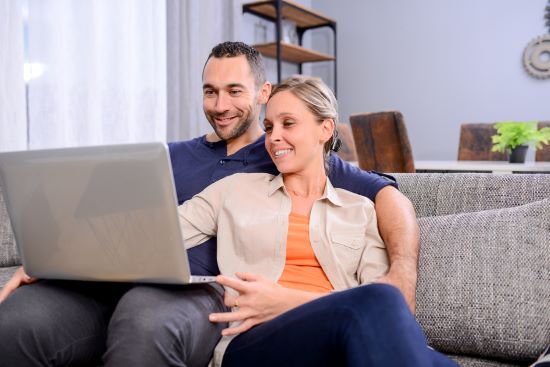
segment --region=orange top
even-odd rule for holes
[[[320,265],[315,255],[309,239],[309,217],[292,213],[289,216],[289,221],[288,234],[286,248],[286,260],[282,275],[277,282],[285,287],[320,293],[326,293],[334,289]]]

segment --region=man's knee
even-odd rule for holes
[[[29,293],[30,289],[18,289],[15,293],[6,299],[0,306],[0,346],[6,344],[6,340],[12,343],[16,340],[26,339],[30,342],[34,339],[40,337],[42,331],[47,331],[51,329],[52,318],[45,309],[28,297],[23,293]]]
[[[182,331],[190,331],[191,327],[199,324],[205,320],[205,315],[209,312],[213,312],[216,308],[216,301],[213,294],[207,291],[198,289],[187,292],[186,290],[168,287],[158,287],[140,286],[132,289],[121,299],[111,319],[109,327],[109,334],[118,332],[122,330],[129,333],[128,337],[145,337],[153,340],[157,338],[181,336]],[[173,330],[177,326],[178,330]]]
[[[194,355],[197,350],[204,350],[213,349],[220,336],[221,327],[208,321],[208,313],[213,312],[223,312],[223,298],[220,293],[214,292],[210,286],[203,285],[198,287],[191,286],[182,288],[174,287],[155,287],[143,286],[137,287],[128,292],[120,301],[111,319],[109,326],[107,342],[107,352],[104,358],[106,365],[131,365],[141,358],[140,365],[145,365],[143,359],[151,359],[147,362],[151,365],[162,361],[168,361],[173,365],[177,365],[183,361],[186,366],[190,360],[204,357]]]
[[[60,322],[47,312],[52,311],[43,307],[38,303],[31,300],[24,293],[28,293],[31,289],[21,289],[5,300],[0,306],[0,349],[1,361],[9,361],[10,365],[35,365],[31,363],[44,366],[48,365],[56,351],[51,347],[53,337],[52,332],[55,330],[56,322]],[[60,309],[56,312],[62,312]],[[1,362],[0,366],[4,366]]]

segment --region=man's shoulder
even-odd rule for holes
[[[396,180],[392,176],[372,171],[365,171],[343,160],[334,154],[329,157],[329,177],[332,183],[335,188],[342,188],[360,195],[365,196],[374,201],[377,193],[383,188],[387,186],[391,186],[398,188]]]
[[[206,136],[200,136],[195,138],[187,140],[175,141],[167,143],[169,149],[171,153],[176,152],[181,150],[185,150],[193,148],[204,145],[205,137]]]

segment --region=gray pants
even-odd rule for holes
[[[208,321],[208,313],[224,311],[223,292],[218,285],[155,286],[63,281],[41,281],[36,284],[20,287],[0,305],[0,367],[53,366],[96,366],[102,359],[105,367],[144,366],[206,366],[219,339],[221,330],[225,325],[213,324]]]

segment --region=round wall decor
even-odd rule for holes
[[[550,78],[550,33],[536,38],[529,43],[525,49],[523,55],[523,60],[524,66],[529,74],[536,78],[544,79],[546,78]]]

